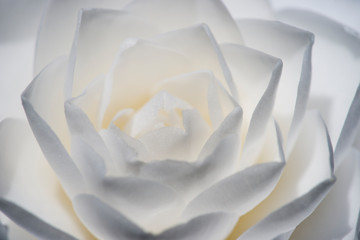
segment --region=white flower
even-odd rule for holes
[[[277,11],[272,11],[267,3],[256,1],[238,3],[227,1],[230,11],[241,20],[234,21],[221,1],[154,1],[74,1],[76,2],[53,1],[48,4],[39,32],[35,57],[35,78],[22,95],[22,102],[36,141],[27,124],[13,120],[4,120],[0,126],[1,167],[0,210],[4,213],[0,227],[0,237],[8,238],[83,239],[252,239],[304,239],[355,238],[359,209],[359,190],[355,188],[359,178],[359,125],[360,120],[359,55],[360,40],[356,32],[324,17],[299,10],[284,10],[275,4]]]

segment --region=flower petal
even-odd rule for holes
[[[290,152],[296,139],[300,123],[306,109],[306,105],[309,92],[311,69],[311,51],[314,39],[313,34],[284,24],[279,22],[266,21],[262,20],[241,20],[237,22],[243,34],[246,46],[262,51],[279,58],[283,60],[283,69],[278,88],[274,109],[274,114],[279,124],[283,134],[288,137],[284,138],[286,145],[286,153]]]
[[[45,156],[56,173],[67,192],[71,196],[76,193],[84,191],[84,183],[78,170],[58,136],[42,116],[38,113],[38,109],[47,117],[51,118],[51,116],[47,115],[52,113],[52,111],[43,113],[44,109],[38,106],[42,101],[46,102],[49,106],[53,107],[46,98],[44,99],[42,95],[36,92],[47,86],[41,83],[45,80],[54,80],[53,76],[59,76],[63,67],[65,59],[61,59],[51,64],[39,74],[23,93],[22,98],[23,106],[34,134]],[[67,132],[62,129],[57,129],[58,131]],[[54,82],[53,85],[49,89],[54,89]],[[45,91],[40,91],[47,93],[46,89]]]
[[[270,5],[270,2],[266,0],[240,0],[242,1],[236,0],[223,0],[224,3],[230,12],[233,17],[233,18],[237,19],[246,18],[267,19],[272,20],[270,19],[274,19],[274,16],[273,11]]]
[[[344,125],[341,131],[335,150],[335,168],[336,168],[340,165],[343,158],[343,155],[346,154],[346,150],[352,145],[356,137],[357,131],[359,132],[360,130],[360,83],[357,89],[356,94],[353,100],[346,118],[345,121]]]
[[[43,17],[40,26],[40,30],[38,34],[37,46],[35,56],[35,74],[37,74],[50,62],[58,57],[69,53],[71,48],[73,37],[76,27],[78,13],[81,8],[100,8],[119,9],[129,2],[131,0],[105,0],[100,2],[92,0],[88,1],[87,0],[59,1],[53,0],[48,3],[48,8]]]
[[[227,44],[222,46],[222,51],[231,71],[238,90],[239,102],[243,107],[244,113],[244,123],[242,127],[243,134],[247,134],[241,158],[242,166],[247,167],[253,164],[256,159],[264,140],[265,136],[266,128],[269,122],[272,112],[282,68],[282,61],[263,53],[238,45]]]
[[[211,126],[216,129],[224,119],[233,109],[237,104],[211,72],[205,71],[199,71],[195,72],[187,73],[167,79],[161,82],[154,87],[153,92],[166,91],[190,104],[194,108],[198,110],[204,120]]]
[[[56,239],[73,240],[77,239],[70,235],[55,228],[19,206],[5,199],[0,197],[0,210],[5,214],[17,224],[24,228],[36,236],[43,239]]]
[[[277,230],[266,237],[274,237],[279,234],[293,229],[310,214],[320,202],[334,182],[334,177],[333,173],[334,169],[332,148],[329,136],[323,121],[317,112],[308,112],[303,121],[295,147],[290,155],[278,184],[268,198],[261,203],[248,213],[240,218],[237,229],[239,232],[245,231],[250,227],[249,231],[254,234],[262,224],[267,225],[274,216],[276,218],[281,215],[289,217],[289,225],[282,227],[280,221]],[[291,206],[295,207],[294,211],[285,210]],[[300,206],[308,206],[308,208],[298,207]],[[278,224],[276,221],[274,219],[274,224]],[[258,239],[263,239],[263,237],[258,237]]]
[[[360,166],[359,162],[360,158],[360,153],[353,149],[346,154],[344,160],[335,173],[337,180],[329,193],[312,214],[298,226],[292,236],[292,239],[316,239],[320,240],[333,239],[343,239],[351,231],[353,236],[348,239],[355,239],[355,232],[358,215],[360,208],[360,191],[358,187],[358,184],[360,180]]]
[[[135,0],[125,7],[126,10],[136,14],[152,22],[162,30],[162,32],[166,32],[174,30],[204,23],[208,24],[216,37],[221,42],[227,42],[242,43],[242,39],[235,22],[224,5],[221,0],[184,0],[180,1],[148,0]]]
[[[101,116],[101,110],[103,107],[103,96],[105,89],[104,90],[105,80],[105,76],[101,76],[97,78],[87,86],[82,94],[71,101],[77,106],[80,107],[89,119],[98,132],[101,128],[101,122],[100,124]]]
[[[180,193],[187,202],[200,192],[216,182],[228,174],[233,171],[236,160],[238,145],[238,139],[236,135],[231,135],[229,134],[220,141],[211,154],[201,161],[192,164],[181,161],[167,160],[148,163],[141,167],[140,172],[140,176],[145,178],[154,180],[170,186]]]
[[[275,237],[283,232],[290,231],[308,216],[309,216],[322,200],[330,189],[334,182],[334,179],[329,179],[319,184],[310,191],[301,197],[295,200],[275,211],[262,220],[243,234],[237,239],[241,240],[244,239],[248,240],[255,239],[267,239]]]
[[[288,10],[277,13],[277,17],[281,20],[302,28],[307,29],[315,34],[316,40],[313,48],[312,65],[312,86],[310,94],[310,98],[309,107],[319,109],[328,127],[333,144],[336,147],[341,130],[357,88],[359,87],[360,75],[360,39],[359,35],[354,34],[347,30],[347,28],[325,17],[310,12],[298,10]],[[335,162],[339,161],[337,156]]]
[[[83,175],[89,186],[90,191],[96,196],[99,196],[100,199],[122,213],[128,218],[146,229],[161,229],[165,228],[170,224],[177,220],[177,211],[180,207],[180,202],[177,195],[173,190],[162,184],[132,176],[120,177],[107,177],[106,175],[104,163],[100,156],[88,145],[80,138],[75,137],[73,143],[74,157]],[[171,214],[173,221],[163,221],[162,219],[168,219]]]
[[[72,96],[78,96],[91,81],[100,75],[108,73],[119,49],[123,40],[130,38],[146,38],[160,32],[156,27],[131,13],[123,11],[96,9],[83,9],[80,13],[71,56],[73,60],[72,67],[73,75],[67,80],[71,81],[68,84],[72,86]],[[71,96],[70,92],[67,96]]]
[[[276,185],[279,179],[285,164],[285,160],[282,151],[282,145],[280,132],[276,129],[276,139],[272,140],[277,142],[279,154],[280,162],[274,162],[274,160],[279,160],[275,158],[271,162],[259,164],[245,169],[234,174],[218,182],[195,197],[188,205],[183,214],[186,220],[191,217],[206,213],[219,211],[226,212],[233,212],[240,216],[252,209],[269,195]]]
[[[71,136],[71,140],[73,141],[75,137],[80,137],[96,151],[102,158],[105,162],[107,169],[111,169],[113,165],[108,151],[103,140],[90,121],[88,117],[73,101],[73,98],[65,102],[65,112],[67,121]]]
[[[168,184],[184,195],[187,200],[198,194],[201,190],[205,189],[226,175],[234,171],[234,167],[237,162],[239,154],[239,138],[237,133],[240,128],[242,115],[242,108],[236,107],[225,119],[216,131],[213,133],[205,144],[200,153],[196,162],[192,163],[188,163],[181,161],[167,160],[154,162],[146,164],[140,168],[140,176],[141,176]],[[222,158],[222,162],[218,160]]]
[[[198,217],[194,218],[186,223],[179,225],[164,232],[154,237],[154,240],[164,240],[171,239],[175,240],[192,239],[202,239],[213,240],[224,239],[229,233],[232,229],[237,219],[236,215],[232,214],[219,212],[220,213],[213,213],[202,215]]]
[[[57,227],[61,230],[69,233],[76,237],[93,239],[78,220],[73,211],[69,199],[65,195],[57,177],[53,172],[43,155],[33,134],[29,125],[25,122],[10,119],[3,121],[0,125],[0,139],[7,140],[4,142],[0,140],[0,147],[2,150],[0,154],[1,164],[0,171],[1,183],[6,184],[5,188],[1,185],[0,195],[8,200],[20,206],[50,224]],[[16,234],[22,234],[21,230],[10,222],[6,223],[9,227],[9,234],[10,238],[23,239]]]
[[[349,32],[354,31],[360,32],[360,27],[358,23],[360,22],[360,18],[359,14],[360,8],[360,3],[356,1],[351,0],[335,1],[320,0],[314,1],[309,0],[307,1],[298,1],[276,0],[270,0],[271,4],[275,12],[284,11],[291,9],[298,9],[316,13],[316,14],[324,16],[338,22],[345,27],[343,28]]]
[[[75,197],[73,201],[75,211],[76,211],[80,218],[84,223],[92,232],[96,236],[101,239],[125,239],[123,240],[132,239],[143,239],[150,236],[121,214],[97,198],[91,195],[82,194]]]
[[[163,127],[152,131],[144,135],[139,139],[148,150],[149,157],[148,157],[147,161],[154,160],[170,159],[191,162],[195,162],[200,151],[210,134],[209,128],[202,119],[198,111],[191,109],[191,110],[182,110],[183,124],[183,129],[175,126]]]

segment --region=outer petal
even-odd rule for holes
[[[71,54],[72,63],[71,68],[73,76],[69,76],[69,84],[72,88],[72,92],[67,93],[67,97],[74,96],[78,96],[88,84],[100,75],[106,74],[109,72],[123,41],[129,38],[146,38],[154,35],[160,32],[156,27],[143,19],[128,12],[115,10],[93,9],[84,9],[79,12],[79,17]]]
[[[202,215],[191,220],[185,223],[168,230],[159,235],[154,237],[154,240],[163,240],[172,239],[176,240],[191,239],[202,239],[213,240],[224,239],[229,233],[232,229],[237,219],[236,215],[227,213],[217,212],[218,213],[213,213]]]
[[[317,206],[322,200],[325,196],[334,182],[334,178],[329,180],[321,183],[309,192],[303,196],[288,204],[275,211],[262,220],[261,221],[238,238],[239,240],[246,239],[246,240],[267,239],[275,237],[284,232],[290,231],[310,214]]]
[[[228,11],[220,0],[184,0],[180,1],[172,0],[171,1],[165,0],[135,0],[124,9],[131,12],[132,12],[152,22],[162,30],[162,32],[166,32],[174,30],[204,23],[208,25],[214,33],[219,42],[228,42],[241,43],[242,41],[241,35],[237,28],[235,23]]]
[[[233,78],[238,90],[239,102],[243,107],[244,111],[244,123],[242,127],[243,135],[246,136],[242,157],[241,156],[242,167],[246,167],[252,165],[257,158],[264,141],[266,128],[267,127],[271,116],[282,69],[282,61],[263,53],[238,45],[223,44],[221,47],[225,58],[232,73]]]
[[[52,113],[52,111],[48,112],[44,111],[47,108],[41,108],[41,104],[45,102],[50,106],[52,106],[50,101],[41,94],[37,94],[40,89],[40,93],[47,93],[47,91],[41,91],[41,88],[47,86],[49,79],[53,80],[52,76],[58,76],[61,80],[61,74],[64,69],[64,61],[67,59],[60,59],[49,66],[40,73],[24,92],[22,96],[23,105],[28,118],[29,122],[43,152],[50,164],[54,169],[68,194],[71,196],[77,192],[81,192],[86,191],[83,180],[78,170],[58,136],[40,114],[44,115],[45,119],[49,118],[55,121],[59,119],[53,119],[54,116],[45,115]],[[57,129],[57,131],[66,132],[63,127],[62,129]],[[54,89],[53,86],[47,89]],[[59,88],[61,89],[61,83]],[[57,93],[61,95],[63,93]]]
[[[78,195],[73,202],[75,211],[76,211],[80,218],[84,223],[92,232],[96,236],[101,239],[143,239],[150,236],[121,214],[101,201],[97,198],[91,195]]]
[[[332,239],[344,239],[344,236],[350,233],[347,239],[355,239],[357,219],[360,208],[360,192],[358,184],[360,180],[360,152],[353,149],[345,156],[344,162],[339,167],[336,172],[337,180],[330,192],[311,215],[303,222],[298,226],[292,236],[292,239],[317,239],[321,240]]]
[[[232,16],[236,19],[246,18],[250,18],[269,19],[269,20],[274,19],[273,12],[273,11],[268,0],[223,0],[224,3],[230,12]]]
[[[328,127],[333,144],[336,146],[338,141],[341,130],[357,88],[358,88],[360,80],[360,37],[348,31],[341,25],[325,17],[309,12],[297,10],[289,10],[277,13],[277,17],[281,20],[310,31],[315,34],[316,40],[313,48],[312,63],[313,61],[312,86],[310,96],[312,96],[309,103],[309,107],[319,109]]]
[[[142,230],[119,213],[105,204],[95,197],[88,195],[79,195],[75,200],[74,205],[76,210],[87,226],[92,229],[95,235],[102,239],[114,239],[135,240],[146,239],[157,240],[174,239],[178,240],[187,239],[208,239],[215,240],[224,238],[231,230],[237,218],[233,215],[224,213],[214,213],[200,216],[186,223],[170,229],[158,235],[147,233]]]
[[[13,204],[20,206],[49,224],[56,227],[77,237],[91,239],[93,238],[84,228],[75,215],[72,209],[70,202],[65,195],[57,177],[53,172],[43,155],[29,126],[24,122],[16,120],[5,120],[0,125],[0,164],[0,174],[1,178],[0,183],[0,196],[5,198]],[[9,222],[4,222],[8,226],[10,239],[24,239],[19,235],[23,234],[20,228]],[[8,211],[13,211],[12,206]]]
[[[234,236],[239,236],[242,231],[250,231],[249,236],[257,236],[270,237],[274,238],[279,234],[292,230],[312,212],[324,197],[334,181],[333,170],[334,172],[332,149],[331,143],[326,129],[322,120],[319,115],[313,112],[309,112],[304,119],[300,130],[301,130],[292,153],[289,158],[279,182],[272,193],[266,199],[247,214],[241,217],[237,227],[234,232]],[[274,220],[273,224],[279,224],[273,232],[269,227],[272,220]],[[281,221],[285,220],[287,216],[289,219],[289,225],[282,226]],[[262,232],[260,226],[264,226],[267,229]],[[258,230],[260,234],[266,235],[256,235]],[[301,206],[309,206],[305,209]],[[295,208],[292,210],[288,209]]]
[[[71,240],[75,240],[75,238],[66,233],[65,233],[50,225],[45,222],[32,214],[23,209],[17,205],[4,199],[5,198],[0,198],[0,210],[5,214],[11,219],[19,225],[36,236],[42,239],[56,239]]]
[[[314,39],[313,34],[284,24],[279,22],[275,22],[259,20],[241,20],[237,22],[243,34],[245,42],[247,46],[257,49],[279,58],[283,60],[283,72],[279,84],[274,109],[274,114],[284,135],[286,146],[286,153],[290,152],[296,138],[301,120],[305,112],[310,87],[311,67],[311,51]]]
[[[288,9],[299,9],[314,12],[332,19],[338,22],[344,26],[344,30],[348,31],[351,33],[355,33],[354,31],[360,32],[360,27],[358,23],[360,22],[360,18],[359,14],[360,8],[360,3],[356,1],[350,0],[335,1],[319,0],[314,1],[310,0],[297,1],[277,0],[270,0],[272,7],[276,11],[280,11]]]
[[[42,16],[42,21],[38,35],[38,39],[35,57],[35,74],[38,74],[42,68],[55,59],[60,56],[69,54],[74,34],[76,27],[78,11],[82,8],[100,8],[119,9],[131,0],[125,0],[121,1],[117,0],[105,0],[100,2],[95,0],[66,0],[62,1],[52,0],[48,4],[48,8],[43,17]]]

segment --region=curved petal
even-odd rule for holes
[[[314,40],[313,34],[279,22],[259,20],[241,20],[237,22],[241,31],[242,31],[246,46],[259,50],[279,58],[283,60],[283,69],[278,88],[274,109],[274,115],[278,122],[283,133],[286,138],[284,142],[286,143],[286,153],[291,152],[302,119],[306,109],[307,100],[309,92],[311,72],[311,51]]]
[[[325,17],[310,12],[298,10],[288,10],[277,13],[277,17],[281,20],[310,31],[315,34],[316,40],[313,48],[312,65],[312,86],[310,94],[311,98],[309,103],[310,107],[319,109],[328,127],[333,144],[336,147],[341,130],[357,88],[358,88],[360,79],[360,71],[359,67],[360,61],[360,37],[351,33],[343,26]]]
[[[89,119],[91,123],[98,132],[101,128],[101,122],[100,124],[101,116],[101,110],[103,107],[103,96],[105,89],[104,90],[105,80],[105,76],[101,76],[96,78],[93,82],[89,83],[82,94],[74,99],[70,100],[83,111]]]
[[[153,92],[166,91],[188,103],[199,112],[204,120],[211,126],[215,129],[219,126],[224,119],[231,111],[237,105],[233,99],[211,72],[205,71],[198,71],[196,72],[187,73],[167,79],[161,82],[154,87]]]
[[[90,121],[88,117],[72,100],[65,101],[65,113],[68,124],[68,126],[71,136],[71,140],[73,143],[74,138],[77,137],[81,138],[88,144],[102,157],[105,162],[107,169],[111,169],[112,165],[113,165],[107,148],[103,140],[100,135]]]
[[[240,236],[239,240],[246,239],[246,240],[257,239],[266,239],[276,237],[277,235],[287,231],[290,231],[307,217],[315,209],[325,196],[335,181],[334,179],[330,179],[321,183],[315,187],[310,191],[301,197],[293,201],[277,210],[273,212],[250,229]]]
[[[219,127],[210,137],[202,149],[198,157],[197,161],[193,163],[189,163],[171,160],[151,162],[140,167],[139,175],[168,184],[183,194],[185,199],[190,199],[201,191],[225,176],[224,174],[231,174],[234,170],[239,154],[239,138],[237,133],[241,125],[242,113],[241,108],[236,107],[225,119]],[[222,162],[218,160],[222,158]]]
[[[106,175],[104,163],[100,156],[88,145],[81,138],[74,138],[74,157],[83,175],[89,186],[90,191],[96,196],[113,208],[118,210],[128,218],[146,229],[161,229],[166,228],[169,224],[173,224],[178,219],[177,214],[178,209],[181,209],[181,202],[176,193],[168,187],[160,183],[139,178],[133,176],[119,177],[107,177]],[[170,215],[172,220],[163,221],[164,218],[168,219]]]
[[[53,172],[43,155],[32,133],[29,125],[24,122],[17,120],[6,120],[0,124],[0,139],[5,139],[5,144],[0,140],[0,149],[2,149],[0,154],[1,164],[0,171],[1,183],[6,184],[5,188],[1,184],[0,195],[10,201],[20,206],[30,212],[38,216],[38,217],[61,230],[69,233],[76,237],[93,239],[78,220],[73,211],[69,199],[65,195],[57,177]],[[19,239],[23,239],[16,234],[22,234],[20,230],[10,222],[8,225],[10,238]]]
[[[156,160],[168,159],[179,160],[189,162],[195,162],[202,147],[208,138],[210,134],[209,128],[203,120],[197,110],[182,110],[183,124],[183,129],[176,126],[163,127],[152,131],[146,134],[139,139],[148,150],[149,156],[147,160]]]
[[[275,18],[274,17],[273,11],[268,0],[223,0],[224,3],[230,12],[234,19],[248,18],[265,19],[271,20]]]
[[[214,33],[217,39],[221,42],[227,42],[242,43],[241,35],[237,28],[235,23],[222,1],[218,0],[184,0],[180,1],[148,0],[136,0],[125,7],[125,10],[136,14],[152,22],[162,30],[162,32],[166,32],[174,30],[204,23],[208,24],[211,29]]]
[[[192,164],[180,161],[167,160],[149,163],[141,167],[140,172],[140,176],[146,178],[154,180],[170,186],[180,193],[187,202],[200,192],[233,171],[236,160],[238,145],[238,139],[236,135],[231,135],[229,134],[220,141],[211,154],[200,162],[196,162]]]
[[[276,129],[276,139],[272,140],[277,142],[280,159],[272,159],[272,162],[264,163],[247,168],[228,177],[218,182],[209,188],[202,192],[192,200],[190,202],[184,211],[183,216],[185,219],[202,214],[206,213],[219,211],[224,212],[233,212],[240,216],[249,211],[262,201],[272,192],[278,181],[285,165],[285,161],[282,149],[282,145],[280,132]],[[274,160],[280,160],[280,162],[274,162]]]
[[[53,0],[48,2],[48,7],[42,18],[38,35],[37,46],[35,56],[35,74],[39,73],[41,69],[45,67],[48,63],[60,56],[69,54],[76,26],[78,13],[81,8],[100,8],[119,9],[129,2],[131,0],[105,0],[100,2],[95,0],[70,0],[61,1]]]
[[[129,173],[134,173],[138,172],[138,168],[144,163],[137,159],[146,159],[148,155],[148,152],[144,145],[138,140],[129,136],[125,133],[120,130],[117,126],[111,125],[108,129],[103,129],[100,133],[106,145],[109,150],[111,157],[115,167],[113,172],[120,176],[126,175]],[[110,173],[111,175],[111,169],[109,169]]]
[[[292,235],[292,239],[317,239],[321,240],[332,239],[344,239],[344,236],[349,233],[349,239],[355,239],[357,219],[358,219],[358,213],[360,210],[360,191],[358,187],[358,184],[360,180],[360,153],[353,149],[346,154],[344,160],[335,173],[337,180],[329,193],[313,213],[298,226]]]
[[[123,41],[129,38],[146,38],[154,35],[159,34],[159,30],[153,25],[143,19],[138,17],[133,14],[124,11],[97,9],[83,9],[79,14],[79,18],[71,55],[73,61],[71,66],[74,75],[69,77],[68,84],[72,86],[72,96],[78,96],[90,82],[101,74],[108,73],[119,49]],[[67,96],[71,96],[70,92]]]
[[[70,235],[52,226],[30,213],[19,206],[3,198],[0,198],[0,210],[5,214],[17,224],[24,228],[36,236],[43,239],[56,239],[73,240],[77,239]]]
[[[224,239],[229,233],[232,229],[237,219],[236,215],[227,213],[217,212],[219,213],[215,213],[205,214],[195,218],[183,224],[174,227],[162,233],[157,236],[154,236],[154,240],[164,240],[171,239],[175,240],[192,239],[202,239],[213,240]]]
[[[273,8],[276,12],[281,11],[285,11],[289,9],[298,9],[302,10],[309,11],[325,16],[343,25],[344,29],[356,35],[356,31],[360,34],[360,27],[358,23],[360,22],[360,18],[359,14],[360,8],[360,3],[356,1],[351,0],[335,1],[320,0],[314,1],[310,0],[298,1],[276,0],[270,0],[271,4]]]
[[[84,224],[91,230],[94,235],[101,239],[125,239],[123,240],[132,239],[143,239],[149,237],[149,235],[121,214],[97,198],[91,195],[82,194],[84,195],[79,195],[74,198],[73,202],[75,210]]]
[[[295,206],[303,201],[298,199],[313,199],[317,201],[309,205],[309,209],[302,212],[300,208],[298,213],[293,212],[288,214],[289,218],[294,217],[298,223],[292,226],[289,226],[283,229],[279,227],[279,231],[273,234],[279,234],[293,229],[312,212],[325,195],[334,181],[334,172],[333,152],[329,136],[323,121],[317,112],[308,112],[305,117],[300,130],[300,134],[294,148],[287,161],[281,177],[275,188],[267,198],[252,210],[245,215],[241,217],[238,223],[237,233],[233,232],[238,236],[243,232],[247,230],[257,232],[250,228],[257,224],[274,212],[288,205],[295,204]],[[279,213],[287,215],[286,210],[279,210]],[[297,214],[302,215],[301,219],[296,217]],[[271,235],[273,238],[277,235]]]
[[[161,128],[156,126],[160,124],[166,126],[181,127],[181,120],[177,112],[187,110],[193,107],[181,99],[174,96],[165,91],[161,91],[156,94],[135,113],[131,119],[126,125],[124,130],[131,136],[135,138],[141,138],[145,134],[150,131],[154,129]]]
[[[243,106],[244,114],[244,123],[242,127],[243,133],[247,136],[243,148],[243,152],[241,158],[242,166],[247,167],[253,164],[256,159],[258,153],[260,153],[259,149],[263,144],[266,128],[269,122],[275,100],[278,85],[282,69],[282,61],[266,54],[238,45],[227,44],[221,46],[222,51],[232,73],[236,85],[239,92],[239,103]]]
[[[283,233],[280,234],[271,240],[286,240],[290,239],[291,235],[293,232],[293,230],[290,230],[290,231]]]
[[[149,88],[153,87],[157,82],[180,73],[186,72],[190,65],[190,60],[181,53],[147,41],[140,41],[134,41],[131,45],[128,43],[124,43],[123,48],[114,64],[109,77],[108,86],[111,90],[108,100],[108,105],[103,117],[103,127],[107,127],[113,118],[120,110],[128,108],[138,109],[150,98],[149,93]]]
[[[344,154],[346,154],[347,150],[353,143],[356,137],[357,131],[360,131],[360,83],[359,85],[354,98],[351,105],[348,113],[346,117],[345,122],[340,134],[335,150],[335,168],[336,168],[341,164],[343,157]]]
[[[40,84],[45,80],[53,80],[53,76],[59,76],[58,70],[62,68],[66,59],[61,59],[46,67],[34,80],[23,93],[22,98],[23,106],[34,134],[45,156],[50,164],[53,168],[67,192],[71,196],[77,193],[85,191],[85,186],[82,178],[78,170],[58,136],[43,117],[37,112],[38,110],[45,115],[45,119],[55,117],[47,115],[52,113],[52,111],[44,112],[44,108],[37,106],[43,101],[47,103],[47,105],[52,107],[44,96],[37,92],[47,85]],[[65,132],[66,127],[56,130]],[[52,86],[47,89],[57,89]],[[48,91],[41,91],[41,93],[48,93]]]

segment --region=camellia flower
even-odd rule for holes
[[[360,68],[360,40],[357,32],[325,17],[305,10],[285,10],[275,4],[276,12],[267,3],[258,1],[226,2],[228,8],[219,0],[134,0],[128,1],[52,1],[47,3],[38,34],[35,55],[35,77],[20,97],[29,123],[10,119],[3,120],[0,126],[0,208],[1,212],[0,239],[241,239],[352,239],[358,237],[358,217],[360,206],[359,182]],[[239,20],[234,20],[229,11]]]

